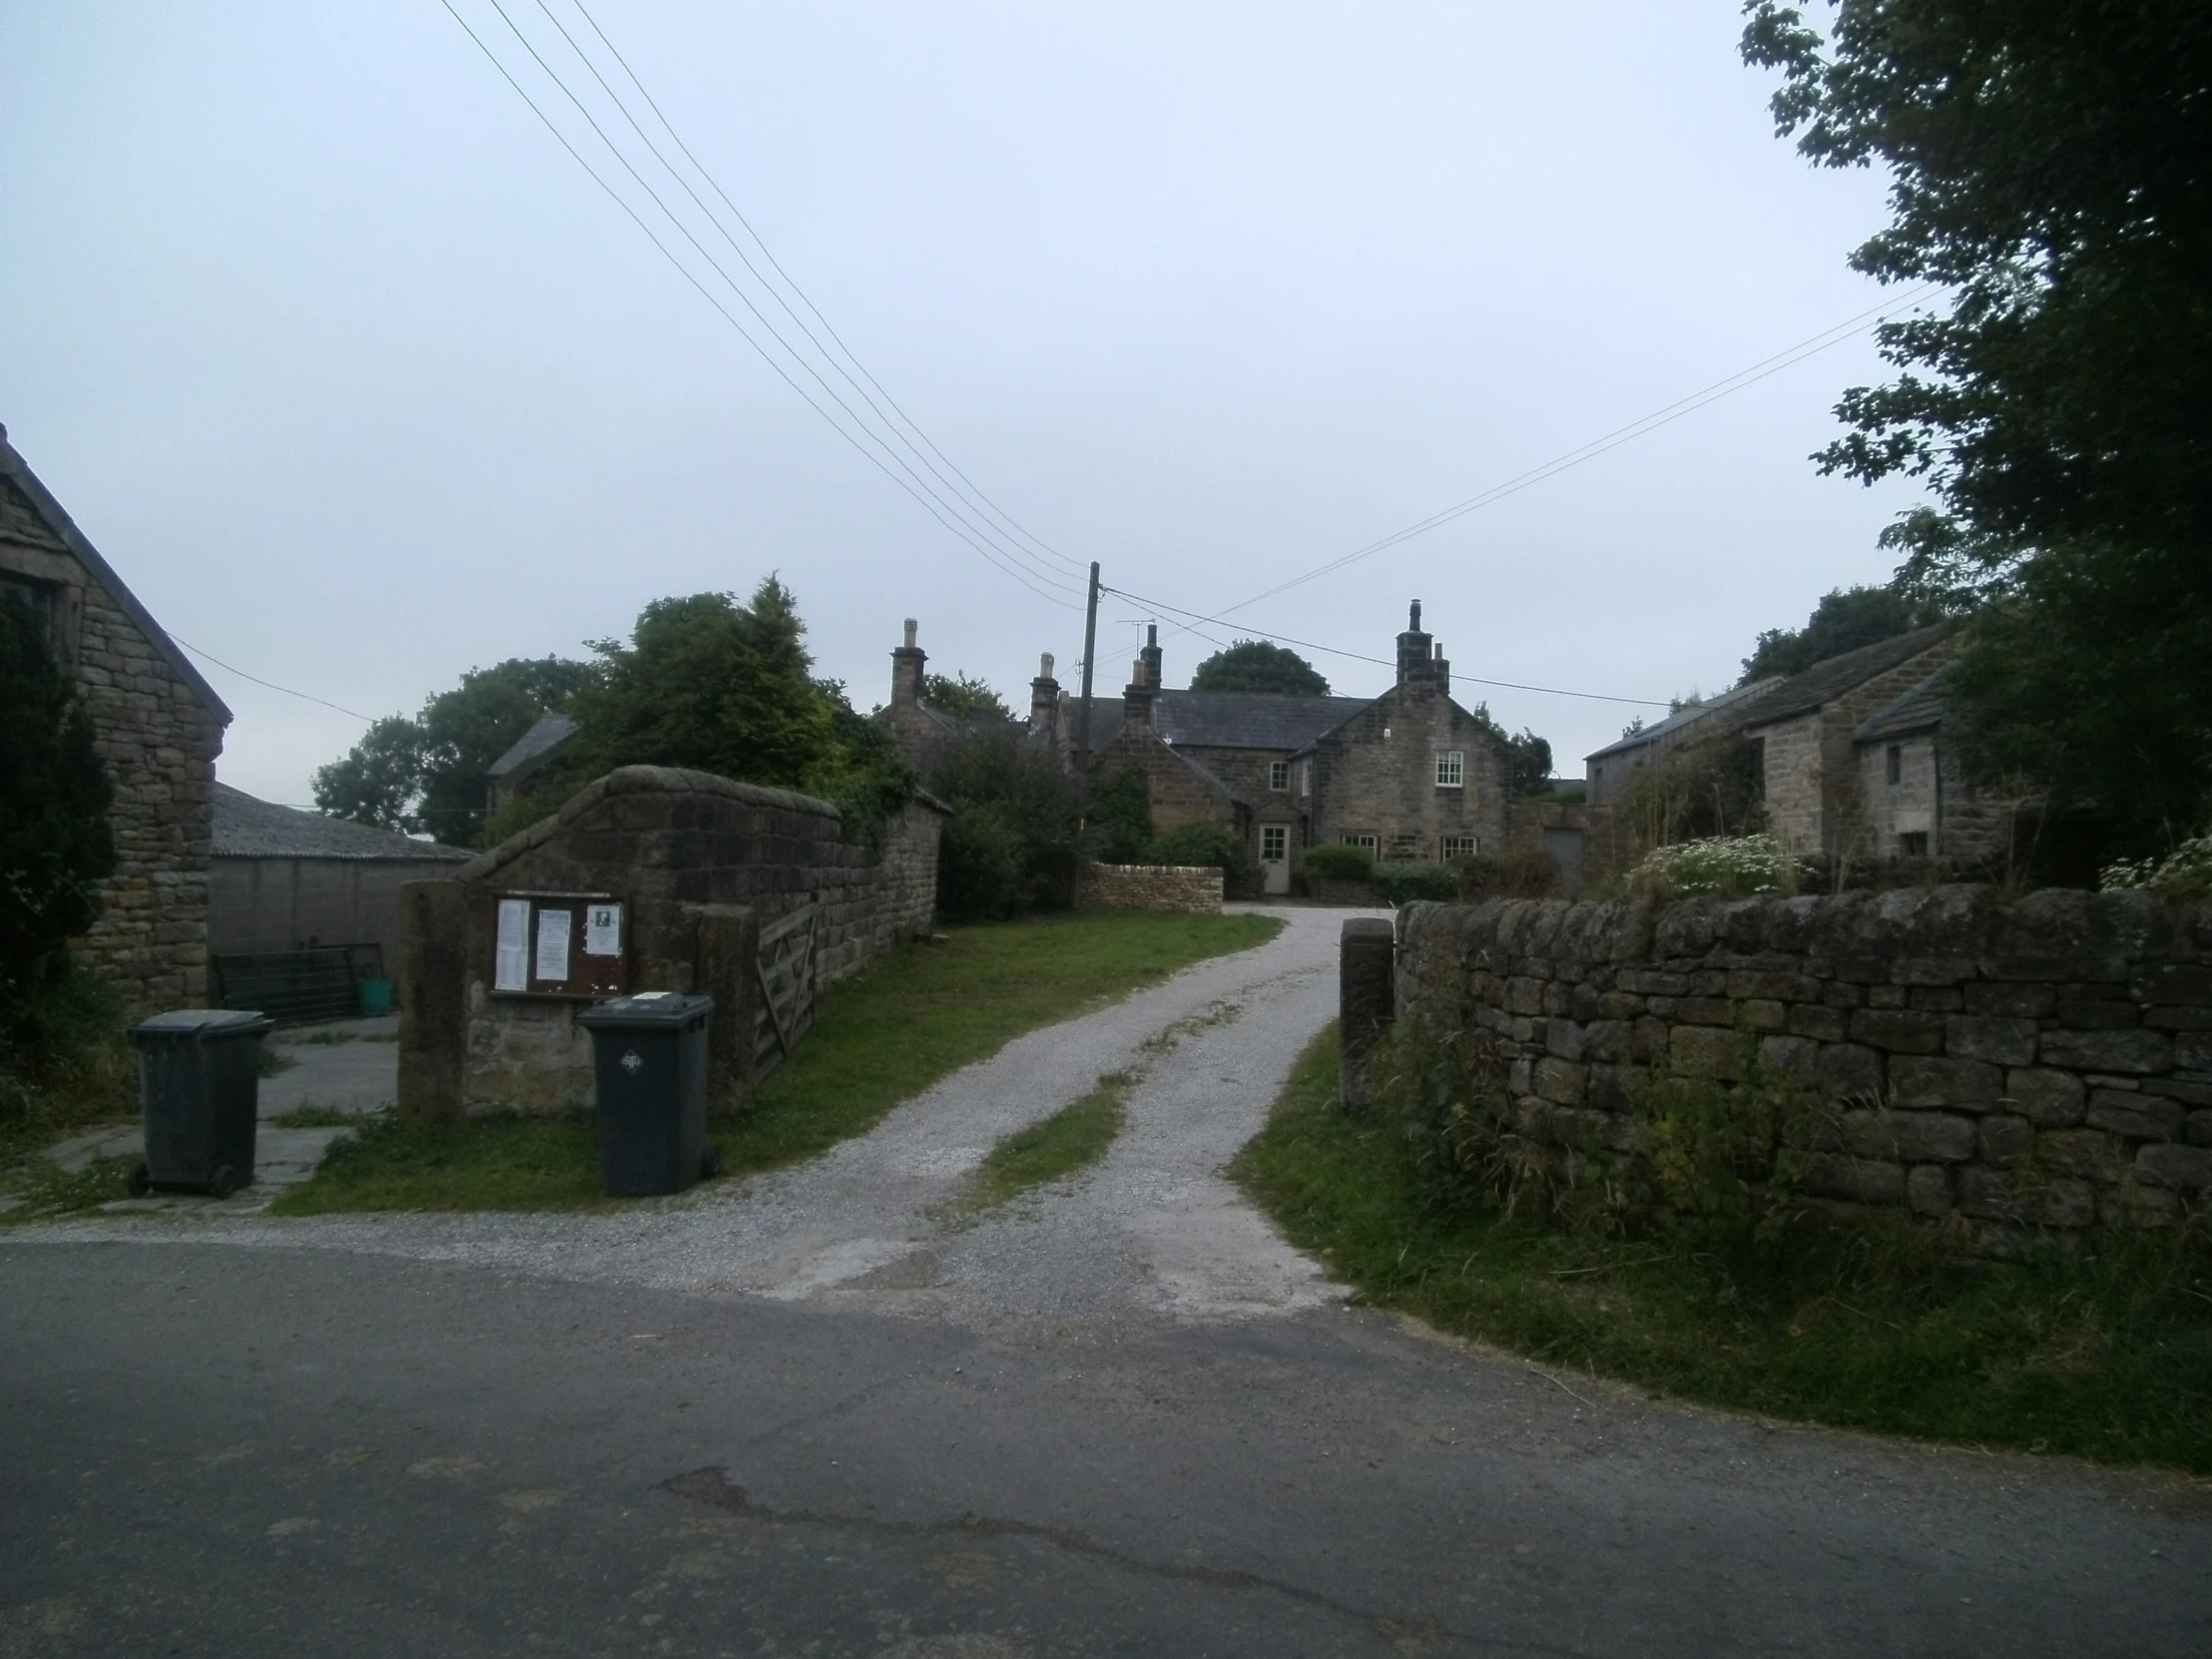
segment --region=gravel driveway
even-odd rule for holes
[[[681,1291],[748,1294],[954,1320],[981,1329],[1113,1325],[1136,1317],[1181,1323],[1292,1313],[1340,1298],[1311,1261],[1289,1248],[1219,1172],[1260,1126],[1299,1051],[1335,1015],[1337,942],[1347,910],[1283,907],[1286,928],[1266,946],[1197,964],[1157,986],[1108,1007],[1026,1035],[899,1107],[873,1130],[800,1167],[708,1186],[606,1215],[361,1216],[289,1220],[229,1215],[211,1206],[52,1230],[52,1237],[147,1237],[150,1228],[176,1229],[199,1241],[349,1249]],[[962,1227],[933,1216],[1000,1137],[1058,1111],[1115,1071],[1133,1072],[1128,1126],[1102,1163]]]

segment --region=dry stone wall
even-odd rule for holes
[[[2165,1225],[2212,1198],[2212,907],[2173,908],[2139,893],[2048,890],[2011,900],[1989,886],[1947,886],[1930,890],[1734,900],[1413,904],[1402,909],[1395,980],[1398,1017],[1489,1032],[1502,1048],[1517,1130],[1543,1146],[1630,1148],[1630,1085],[1637,1070],[1663,1064],[1679,1076],[1735,1083],[1751,1069],[1795,1081],[1834,1107],[1807,1165],[1807,1191],[1839,1203],[1959,1219],[1996,1237],[2019,1228]]]
[[[1084,867],[1077,895],[1077,909],[1118,909],[1218,915],[1223,909],[1225,873],[1216,866],[1118,865],[1092,863]]]

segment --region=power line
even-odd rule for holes
[[[699,277],[675,254],[629,202],[581,154],[449,0],[439,0],[442,6],[575,162],[638,227],[659,253],[798,395],[860,455],[918,502],[931,516],[995,567],[1047,602],[1072,610],[1081,608],[1038,587],[1022,569],[1004,563],[999,554],[945,514],[942,503],[899,476],[807,392]],[[669,210],[655,198],[665,214]]]
[[[1886,316],[1936,292],[1940,284],[1929,283],[1824,330],[1682,398],[1430,516],[1220,611],[1217,621],[1425,533],[1645,435],[1880,324]]]
[[[1668,701],[1616,696],[1509,682],[1453,673],[1451,680],[1477,685],[1586,700],[1653,707],[1672,708]],[[1257,637],[1343,658],[1394,668],[1394,661],[1256,629],[1250,630]],[[1103,592],[1113,593],[1159,610],[1192,619],[1181,631],[1195,631],[1198,624],[1224,624],[1224,618],[1194,612],[1122,589],[1101,587]]]
[[[1086,574],[1086,567],[1027,530],[974,483],[903,408],[857,356],[806,291],[781,264],[747,217],[690,149],[633,67],[580,0],[571,2],[635,88],[673,144],[734,217],[780,278],[800,300],[851,364],[914,435],[963,485],[973,504],[1076,575]],[[949,488],[956,488],[918,449],[808,326],[773,283],[765,277],[715,214],[660,151],[621,99],[543,0],[535,1],[670,175],[679,182],[749,270],[828,361],[856,391],[889,430]]]
[[[173,641],[194,655],[235,676],[266,688],[327,708],[369,725],[375,725],[375,719],[319,698],[266,680],[238,669],[193,645],[172,632],[168,635]]]

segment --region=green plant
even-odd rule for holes
[[[924,776],[928,789],[955,809],[940,843],[939,904],[947,915],[983,917],[1066,907],[1072,900],[1080,801],[1076,785],[1056,751],[1029,738],[1005,720],[982,719],[932,747]]]
[[[2103,890],[2146,889],[2173,902],[2194,902],[2212,895],[2212,832],[2185,839],[2163,858],[2145,858],[2137,861],[2119,860],[2105,866],[2099,873],[2099,885]]]
[[[1150,816],[1148,779],[1141,770],[1127,766],[1107,771],[1094,759],[1090,784],[1088,855],[1101,863],[1139,863],[1146,860],[1154,837]]]
[[[1127,1072],[1101,1075],[1096,1088],[1047,1117],[1001,1138],[938,1214],[939,1220],[958,1227],[1034,1188],[1065,1178],[1103,1158],[1127,1122],[1126,1096],[1135,1079]]]
[[[1561,882],[1561,871],[1556,857],[1542,846],[1515,843],[1493,851],[1454,861],[1451,867],[1457,879],[1457,897],[1468,903],[1493,898],[1539,898],[1557,895]]]
[[[1460,877],[1453,868],[1439,864],[1412,862],[1376,861],[1371,867],[1370,877],[1380,898],[1387,904],[1398,905],[1417,900],[1455,901],[1460,891]]]
[[[1762,834],[1708,837],[1655,848],[1630,871],[1630,885],[1658,897],[1712,894],[1739,896],[1770,892],[1793,893],[1809,871],[1804,861],[1788,852],[1774,835]]]
[[[1219,867],[1224,871],[1224,891],[1229,898],[1258,897],[1263,878],[1247,841],[1224,823],[1206,822],[1183,826],[1156,839],[1147,850],[1146,862],[1168,865]]]
[[[1297,652],[1267,641],[1239,640],[1201,662],[1194,673],[1190,689],[1201,692],[1234,692],[1325,697],[1331,691],[1327,679]]]
[[[1310,879],[1348,880],[1363,881],[1372,877],[1377,861],[1375,853],[1365,846],[1349,842],[1322,842],[1307,847],[1299,854],[1298,873]]]

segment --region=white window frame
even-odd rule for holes
[[[1462,789],[1464,784],[1464,751],[1449,751],[1435,753],[1435,786],[1440,789]]]
[[[1289,827],[1280,825],[1266,825],[1261,827],[1261,857],[1263,862],[1276,862],[1287,861],[1289,849]]]
[[[1379,835],[1372,833],[1346,833],[1341,838],[1345,843],[1362,846],[1372,852],[1379,853],[1380,849]]]
[[[1269,777],[1269,787],[1272,792],[1287,793],[1290,786],[1290,764],[1286,759],[1270,762]]]
[[[1479,837],[1473,834],[1449,834],[1439,837],[1439,861],[1448,862],[1455,858],[1479,856]]]

